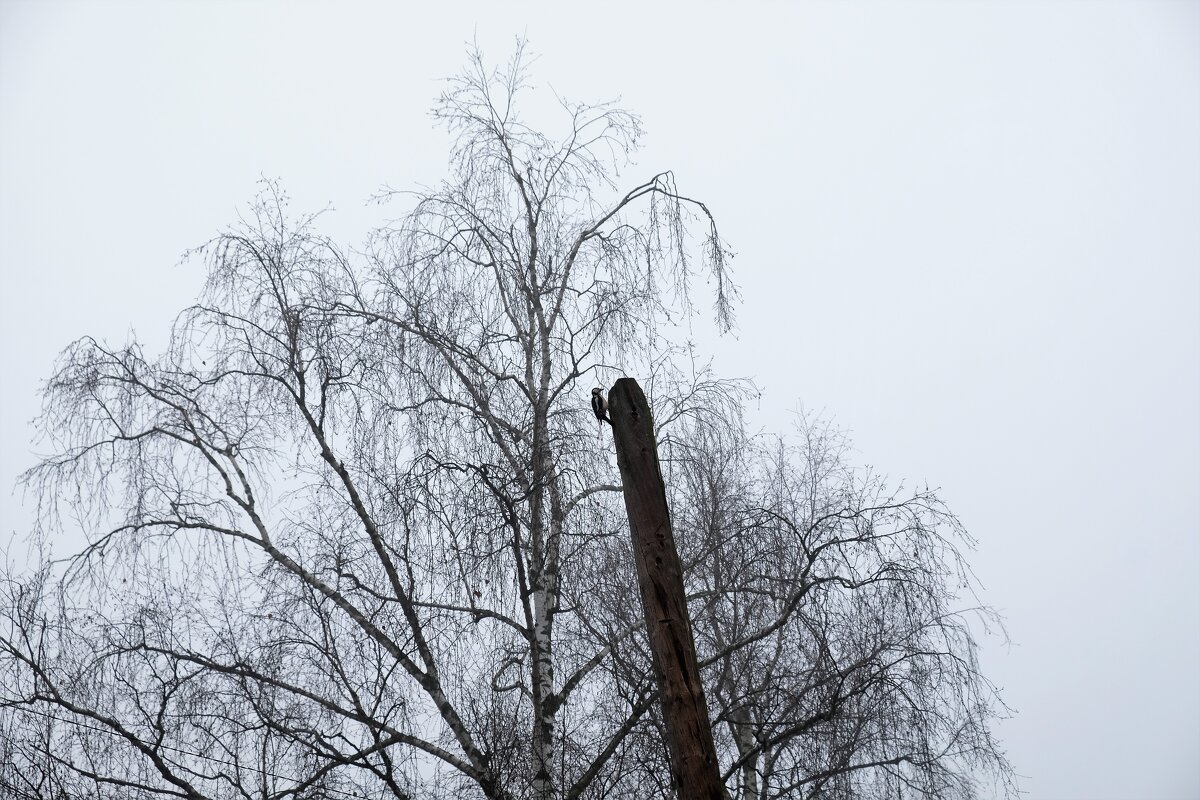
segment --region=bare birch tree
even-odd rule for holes
[[[1010,787],[1012,774],[988,728],[1003,706],[977,667],[968,611],[958,606],[972,584],[959,550],[971,541],[933,492],[889,493],[879,478],[850,469],[830,432],[806,424],[798,446],[747,436],[740,417],[748,386],[690,368],[666,334],[694,309],[693,279],[706,277],[718,326],[729,328],[735,295],[713,215],[663,171],[623,191],[615,180],[642,135],[638,118],[614,106],[565,103],[566,135],[553,139],[524,124],[518,110],[526,82],[519,51],[507,68],[490,72],[477,53],[434,108],[454,137],[451,178],[436,190],[412,195],[411,212],[354,256],[318,233],[316,217],[291,218],[284,195],[270,183],[241,221],[197,251],[209,273],[202,300],[179,316],[162,356],[83,338],[66,350],[46,386],[41,428],[53,454],[28,474],[46,535],[67,527],[88,531],[90,546],[72,557],[6,573],[0,600],[0,789],[18,797],[355,798],[636,798],[672,795],[610,444],[597,434],[587,392],[625,371],[646,377],[665,459],[697,638],[727,785],[736,797],[973,797],[985,772]]]

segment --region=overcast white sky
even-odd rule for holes
[[[300,210],[334,206],[325,229],[350,245],[360,242],[381,211],[363,203],[384,182],[400,189],[444,175],[447,141],[426,115],[443,77],[458,71],[472,37],[497,62],[510,56],[514,34],[525,34],[538,54],[533,77],[575,100],[615,98],[643,115],[650,137],[629,180],[669,167],[686,193],[707,200],[737,253],[734,269],[744,295],[737,339],[699,338],[725,373],[753,375],[764,389],[760,422],[780,430],[798,406],[824,411],[852,431],[861,460],[894,477],[937,485],[981,545],[971,561],[1009,627],[1012,646],[988,642],[983,664],[1018,713],[998,729],[1031,800],[1200,797],[1200,4],[1193,2],[858,3],[686,4],[488,4],[445,13],[402,4],[0,1],[0,542],[27,532],[31,513],[8,488],[33,459],[29,442],[39,386],[59,349],[83,333],[123,342],[131,329],[157,349],[171,317],[197,293],[199,265],[177,266],[180,255],[231,220],[262,174],[282,179]]]

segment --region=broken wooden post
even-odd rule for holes
[[[673,535],[650,409],[642,390],[633,378],[620,378],[609,392],[608,406],[633,542],[633,549],[655,675],[659,687],[666,738],[675,786],[680,800],[722,800],[726,796],[719,769],[698,666],[682,580],[682,570]]]

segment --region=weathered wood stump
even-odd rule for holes
[[[659,688],[673,777],[680,800],[723,800],[726,795],[720,776],[683,587],[681,565],[675,543],[659,460],[652,415],[644,394],[635,379],[620,378],[609,392],[608,405],[633,543],[636,566],[655,675]]]

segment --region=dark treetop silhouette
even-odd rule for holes
[[[613,106],[564,103],[565,135],[554,139],[524,125],[517,109],[525,88],[520,52],[506,69],[490,72],[476,53],[434,110],[454,137],[449,180],[412,198],[412,211],[353,256],[316,232],[314,217],[291,218],[284,195],[269,183],[245,216],[198,251],[209,273],[202,298],[179,316],[164,354],[82,338],[65,351],[47,384],[40,428],[51,454],[26,476],[39,501],[43,537],[61,527],[82,528],[91,544],[79,555],[5,573],[0,595],[0,791],[16,797],[531,798],[670,797],[670,772],[615,466],[588,407],[588,387],[628,372],[646,378],[722,778],[735,797],[975,797],[988,776],[1011,788],[1011,772],[988,727],[1002,706],[976,664],[971,619],[991,620],[988,610],[967,611],[971,580],[959,552],[970,540],[933,491],[890,490],[876,474],[850,467],[837,432],[804,418],[788,441],[747,434],[740,409],[750,387],[698,369],[668,337],[691,312],[698,272],[709,279],[718,326],[729,327],[734,294],[713,216],[665,171],[623,190],[614,180],[642,133],[638,118]]]

